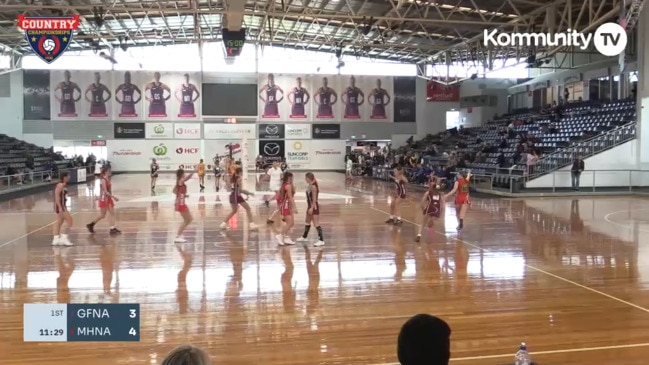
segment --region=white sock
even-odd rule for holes
[[[56,240],[60,239],[60,235],[55,235],[54,234],[53,239]]]
[[[401,220],[401,217],[397,217],[397,220]]]
[[[395,217],[392,215],[390,215],[390,219],[394,219]]]

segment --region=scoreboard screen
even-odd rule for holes
[[[23,323],[25,342],[106,342],[110,341],[131,342],[136,342],[140,340],[140,304],[24,304]]]
[[[246,38],[246,29],[243,28],[238,31],[231,31],[226,28],[222,28],[222,37],[227,57],[236,57],[240,55],[243,48],[245,44]]]

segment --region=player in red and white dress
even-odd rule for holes
[[[423,217],[422,222],[418,234],[415,239],[415,242],[420,242],[424,229],[424,228],[433,229],[435,220],[441,218],[445,205],[445,197],[440,191],[441,187],[440,182],[434,177],[429,184],[429,189],[424,195],[421,202]]]
[[[257,226],[253,221],[253,216],[250,207],[242,195],[250,196],[254,194],[244,189],[243,188],[243,170],[241,167],[237,167],[231,178],[231,185],[232,189],[230,193],[229,199],[232,210],[226,217],[219,227],[224,230],[229,229],[227,222],[237,213],[239,206],[243,207],[246,213],[249,223],[249,230],[256,230]]]
[[[188,241],[183,237],[183,232],[192,221],[193,219],[186,203],[187,193],[187,189],[186,182],[192,177],[193,173],[185,174],[184,169],[178,169],[176,172],[176,183],[172,192],[175,194],[175,211],[180,213],[183,219],[183,223],[179,226],[174,243],[185,243]]]
[[[455,194],[456,194],[455,201],[456,212],[458,220],[458,225],[457,230],[460,230],[464,228],[464,219],[471,203],[469,197],[470,185],[469,183],[471,175],[470,171],[466,172],[462,172],[459,177],[456,181],[452,190],[447,194],[446,193],[445,199]]]
[[[101,220],[105,218],[107,213],[109,213],[110,229],[109,233],[113,235],[121,233],[116,227],[114,208],[114,202],[119,201],[119,199],[112,195],[111,170],[106,167],[102,167],[100,174],[100,192],[98,206],[100,209],[100,215],[90,223],[86,225],[87,228],[90,233],[94,233],[94,226]]]
[[[60,180],[57,184],[54,191],[55,199],[55,205],[54,209],[56,214],[56,220],[53,229],[53,237],[52,246],[71,246],[74,244],[69,241],[67,233],[61,233],[63,224],[65,221],[68,230],[73,226],[73,220],[71,215],[67,209],[67,184],[69,180],[69,176],[67,172],[60,173]]]
[[[285,223],[280,232],[276,237],[277,241],[280,246],[287,245],[293,245],[296,243],[289,237],[289,233],[294,224],[294,215],[298,213],[296,205],[294,200],[295,190],[293,183],[293,174],[290,172],[284,172],[282,179],[282,184],[279,191],[278,200],[279,209],[282,219]]]
[[[323,232],[319,220],[320,211],[319,200],[319,185],[313,173],[309,172],[305,174],[305,179],[308,185],[306,192],[307,206],[307,212],[305,220],[305,229],[302,236],[296,240],[299,242],[307,242],[307,238],[311,227],[311,222],[315,225],[318,236],[318,241],[313,245],[316,247],[324,246],[325,242],[324,243]]]
[[[400,216],[400,207],[401,203],[405,200],[406,196],[406,184],[409,182],[405,176],[403,167],[397,167],[394,171],[393,181],[394,185],[394,189],[391,194],[390,213],[390,217],[385,223],[397,225],[401,225],[403,222]]]

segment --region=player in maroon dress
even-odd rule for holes
[[[360,88],[356,87],[356,80],[354,76],[350,76],[350,86],[347,87],[341,97],[344,105],[345,105],[344,118],[349,119],[360,119],[360,106],[364,104],[365,99],[365,95]]]
[[[115,93],[115,100],[122,106],[118,117],[137,117],[138,115],[134,106],[140,102],[142,94],[140,89],[135,85],[131,83],[131,73],[127,70],[124,75],[124,83],[117,87]]]
[[[337,101],[338,97],[337,93],[333,89],[328,86],[328,78],[324,76],[322,82],[323,82],[322,86],[318,89],[314,97],[314,100],[318,107],[316,118],[326,119],[330,119],[334,117],[333,112],[333,106]]]
[[[148,117],[167,117],[166,108],[166,101],[170,99],[171,95],[171,91],[168,85],[160,81],[161,75],[159,72],[154,72],[154,80],[146,85],[144,91],[146,100],[149,101],[149,108]]]
[[[180,107],[178,117],[182,117],[191,118],[196,117],[195,107],[195,103],[198,99],[200,97],[200,93],[195,85],[190,82],[190,78],[189,74],[184,74],[184,81],[182,85],[178,88],[175,94],[176,99],[180,102]]]
[[[187,176],[182,168],[176,171],[176,182],[173,191],[175,195],[175,202],[174,206],[176,212],[179,212],[183,219],[183,223],[179,226],[174,243],[185,243],[187,242],[183,235],[184,231],[193,219],[191,214],[186,204],[187,192],[186,182],[192,177],[193,173],[187,174]]]
[[[302,78],[298,77],[296,80],[298,84],[289,92],[288,97],[289,103],[292,105],[291,110],[290,118],[306,118],[306,111],[305,107],[310,99],[310,95],[307,90],[307,89],[302,86]]]
[[[268,80],[267,84],[262,87],[259,92],[259,98],[265,103],[264,110],[262,117],[265,118],[279,118],[280,116],[279,112],[278,105],[284,98],[284,92],[279,86],[275,84],[274,74],[268,74]]]
[[[65,222],[69,231],[73,224],[73,220],[71,215],[67,208],[67,185],[69,180],[69,176],[67,172],[60,173],[60,180],[55,187],[54,196],[55,194],[55,205],[54,209],[56,214],[56,220],[53,226],[53,237],[52,246],[70,246],[74,245],[69,241],[67,234],[61,233],[63,223]]]
[[[243,188],[243,171],[241,167],[237,167],[231,181],[232,189],[230,193],[229,200],[232,210],[225,218],[219,227],[223,230],[227,230],[228,228],[227,222],[237,213],[239,206],[243,207],[246,212],[247,217],[249,221],[249,230],[255,230],[258,228],[254,222],[252,212],[250,207],[242,195],[251,196],[253,194]]]
[[[75,82],[71,81],[71,73],[67,69],[64,73],[64,80],[57,85],[54,91],[55,98],[60,105],[60,110],[59,117],[77,117],[76,108],[76,104],[81,98],[82,92],[79,86]],[[60,90],[60,96],[56,93]]]
[[[324,246],[325,242],[324,243],[323,232],[319,220],[320,210],[319,199],[319,185],[313,173],[309,172],[305,174],[305,179],[308,186],[306,191],[307,211],[305,222],[305,229],[302,237],[298,238],[298,242],[306,243],[311,226],[311,223],[316,226],[316,230],[318,235],[318,241],[313,245],[316,247]]]
[[[114,235],[122,232],[116,228],[116,222],[114,208],[114,203],[120,200],[112,194],[111,173],[110,169],[106,167],[102,167],[100,174],[100,192],[98,206],[100,209],[100,215],[90,223],[86,225],[87,228],[90,233],[94,233],[94,227],[99,221],[105,218],[107,213],[109,214],[110,228],[109,234]]]
[[[106,103],[111,99],[112,95],[111,91],[101,82],[101,75],[99,72],[95,72],[94,76],[95,78],[95,82],[88,86],[85,92],[85,98],[90,104],[90,108],[89,117],[108,117]]]
[[[437,178],[433,178],[430,183],[428,191],[423,196],[421,203],[423,218],[418,234],[415,239],[415,242],[420,242],[424,229],[424,228],[433,229],[434,221],[442,217],[442,213],[445,206],[445,197],[443,193],[442,195],[440,182]]]
[[[387,90],[383,89],[381,79],[376,79],[376,87],[371,92],[368,97],[369,102],[372,106],[372,109],[370,119],[387,119],[386,106],[390,103],[391,99],[390,95],[388,94]]]

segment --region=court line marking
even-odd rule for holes
[[[559,350],[550,350],[546,351],[530,352],[531,356],[543,355],[562,354],[569,353],[588,352],[595,351],[612,350],[632,348],[649,347],[649,343],[636,343],[638,344],[619,345],[615,345],[598,347],[578,348]],[[515,355],[512,352],[507,354],[490,355],[469,357],[451,358],[449,361],[454,362],[484,360],[506,358],[511,358]],[[374,364],[377,365],[400,365],[400,363],[383,363],[381,364]]]
[[[624,300],[598,290],[576,282],[531,265],[526,263],[524,266],[530,269],[564,282],[605,297],[618,302],[645,312],[645,313],[649,313],[649,309]],[[454,240],[465,244],[486,253],[495,253],[495,252],[472,243],[463,240],[459,238],[455,237]],[[383,213],[389,216],[389,212],[374,207],[370,207],[370,209]],[[409,223],[419,228],[419,224],[404,218],[400,218],[405,222]],[[436,231],[434,231],[435,234],[449,238],[446,235]]]
[[[22,239],[31,235],[32,234],[42,230],[53,225],[57,221],[55,220],[45,225],[35,229],[22,235],[4,243],[0,244],[0,249],[4,247],[14,243]],[[73,212],[69,215],[73,216],[79,213],[77,212]]]
[[[604,216],[604,220],[610,224],[623,228],[633,230],[637,229],[638,231],[645,232],[649,232],[649,230],[646,230],[638,227],[634,227],[631,225],[627,225],[611,220],[610,217],[617,214],[634,212],[641,211],[649,211],[649,208],[640,208],[642,209],[638,209],[624,210],[611,212],[607,214]]]

